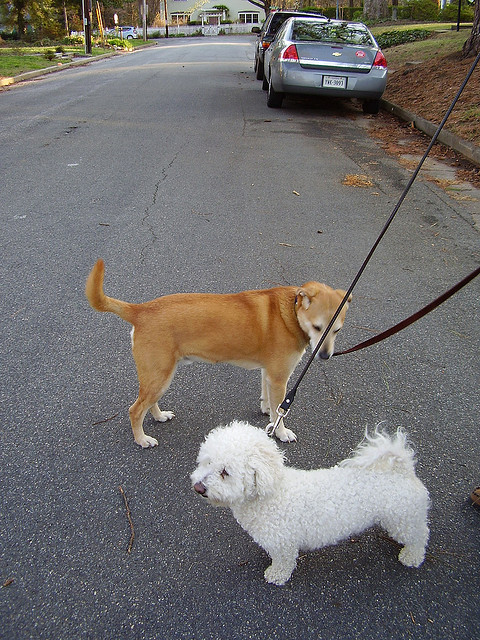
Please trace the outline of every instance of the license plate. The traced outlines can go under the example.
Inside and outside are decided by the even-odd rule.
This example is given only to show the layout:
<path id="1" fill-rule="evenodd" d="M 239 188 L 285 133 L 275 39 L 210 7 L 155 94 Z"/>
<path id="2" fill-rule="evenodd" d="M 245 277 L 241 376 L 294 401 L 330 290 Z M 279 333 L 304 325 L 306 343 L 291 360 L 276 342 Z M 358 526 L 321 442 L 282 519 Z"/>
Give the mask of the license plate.
<path id="1" fill-rule="evenodd" d="M 335 88 L 346 89 L 347 79 L 346 77 L 330 76 L 323 76 L 323 87 L 331 88 Z"/>

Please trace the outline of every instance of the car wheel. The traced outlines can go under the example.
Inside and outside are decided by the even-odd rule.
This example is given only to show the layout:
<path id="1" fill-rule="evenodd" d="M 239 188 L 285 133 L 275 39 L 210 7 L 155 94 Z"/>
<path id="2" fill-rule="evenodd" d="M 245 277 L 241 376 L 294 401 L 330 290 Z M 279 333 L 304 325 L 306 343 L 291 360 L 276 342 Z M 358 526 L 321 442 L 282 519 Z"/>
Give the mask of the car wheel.
<path id="1" fill-rule="evenodd" d="M 264 78 L 263 63 L 261 63 L 259 58 L 257 58 L 256 61 L 256 70 L 255 68 L 256 74 L 256 79 L 259 80 L 263 80 Z"/>
<path id="2" fill-rule="evenodd" d="M 365 114 L 378 114 L 380 106 L 380 101 L 378 100 L 365 100 L 362 106 L 364 115 Z"/>
<path id="3" fill-rule="evenodd" d="M 273 89 L 271 76 L 270 74 L 270 79 L 268 85 L 267 106 L 271 108 L 281 108 L 284 97 L 284 94 L 277 92 Z"/>

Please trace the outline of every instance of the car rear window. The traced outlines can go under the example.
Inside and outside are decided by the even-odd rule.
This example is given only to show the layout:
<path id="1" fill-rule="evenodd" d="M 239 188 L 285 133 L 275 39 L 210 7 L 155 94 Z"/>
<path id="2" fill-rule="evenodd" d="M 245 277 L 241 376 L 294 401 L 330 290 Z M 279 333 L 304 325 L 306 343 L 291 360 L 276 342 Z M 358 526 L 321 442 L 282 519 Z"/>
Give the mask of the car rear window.
<path id="1" fill-rule="evenodd" d="M 278 30 L 288 18 L 292 17 L 296 14 L 288 14 L 283 13 L 279 14 L 275 14 L 272 18 L 270 26 L 268 30 L 271 33 L 276 33 Z"/>
<path id="2" fill-rule="evenodd" d="M 368 31 L 360 25 L 355 25 L 346 23 L 334 24 L 326 22 L 315 22 L 295 20 L 292 31 L 292 40 L 299 41 L 318 41 L 345 44 L 372 46 L 374 44 Z"/>

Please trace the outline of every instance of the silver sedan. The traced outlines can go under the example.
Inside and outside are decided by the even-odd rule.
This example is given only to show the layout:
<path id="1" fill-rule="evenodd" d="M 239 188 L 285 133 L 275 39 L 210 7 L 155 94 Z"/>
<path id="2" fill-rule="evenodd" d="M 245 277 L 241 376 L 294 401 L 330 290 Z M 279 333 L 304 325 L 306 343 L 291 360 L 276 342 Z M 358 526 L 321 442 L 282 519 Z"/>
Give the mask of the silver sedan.
<path id="1" fill-rule="evenodd" d="M 337 98 L 357 98 L 362 101 L 364 113 L 378 113 L 380 99 L 385 89 L 387 80 L 387 62 L 372 34 L 364 24 L 333 20 L 313 18 L 289 18 L 280 29 L 270 47 L 265 51 L 263 88 L 268 91 L 267 106 L 274 108 L 281 107 L 285 94 L 299 94 L 329 96 Z"/>

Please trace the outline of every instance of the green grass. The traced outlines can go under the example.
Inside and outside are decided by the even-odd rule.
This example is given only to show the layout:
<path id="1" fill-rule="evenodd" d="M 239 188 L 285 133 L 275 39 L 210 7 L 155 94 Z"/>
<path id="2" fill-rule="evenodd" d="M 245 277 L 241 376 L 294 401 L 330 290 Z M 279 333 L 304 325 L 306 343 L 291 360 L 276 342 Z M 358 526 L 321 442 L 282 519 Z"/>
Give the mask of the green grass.
<path id="1" fill-rule="evenodd" d="M 43 47 L 25 46 L 15 46 L 0 46 L 0 77 L 13 77 L 29 71 L 39 70 L 57 66 L 59 62 L 67 63 L 75 59 L 74 54 L 81 56 L 85 54 L 85 50 L 84 45 L 73 46 L 67 45 L 61 45 L 65 53 L 70 58 L 66 59 L 60 59 L 48 60 L 45 56 L 46 51 L 55 51 L 57 45 L 52 45 Z M 112 52 L 112 48 L 92 47 L 92 55 L 96 56 Z M 142 40 L 135 40 L 133 47 L 146 43 Z"/>
<path id="2" fill-rule="evenodd" d="M 10 77 L 34 70 L 41 69 L 56 65 L 57 61 L 49 61 L 43 57 L 38 57 L 31 55 L 19 55 L 6 54 L 2 51 L 0 51 L 0 76 L 6 77 Z"/>
<path id="3" fill-rule="evenodd" d="M 467 122 L 480 122 L 480 107 L 473 107 L 471 108 L 466 110 L 464 114 L 462 116 L 462 121 Z"/>
<path id="4" fill-rule="evenodd" d="M 407 23 L 396 25 L 390 21 L 389 26 L 370 27 L 370 29 L 374 35 L 393 30 L 403 31 L 412 29 L 413 28 L 423 29 L 431 31 L 444 31 L 446 30 L 451 31 L 452 23 L 440 23 L 436 22 L 430 23 Z M 469 34 L 471 30 L 471 23 L 470 25 L 470 29 L 462 29 L 463 32 Z"/>
<path id="5" fill-rule="evenodd" d="M 396 68 L 407 62 L 423 62 L 432 58 L 440 56 L 444 56 L 456 53 L 460 54 L 464 43 L 468 38 L 471 31 L 468 29 L 463 29 L 458 32 L 450 29 L 450 25 L 426 24 L 416 25 L 416 27 L 436 32 L 430 39 L 412 42 L 388 48 L 385 52 L 390 69 Z M 374 36 L 386 31 L 392 30 L 392 26 L 375 29 L 371 29 Z M 412 25 L 403 25 L 398 29 L 412 28 Z"/>

